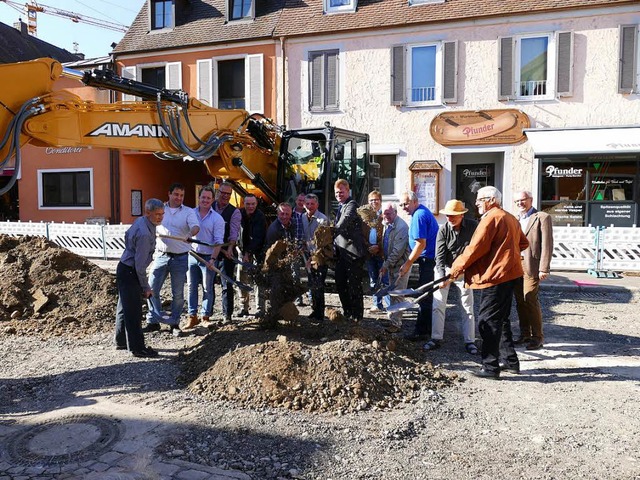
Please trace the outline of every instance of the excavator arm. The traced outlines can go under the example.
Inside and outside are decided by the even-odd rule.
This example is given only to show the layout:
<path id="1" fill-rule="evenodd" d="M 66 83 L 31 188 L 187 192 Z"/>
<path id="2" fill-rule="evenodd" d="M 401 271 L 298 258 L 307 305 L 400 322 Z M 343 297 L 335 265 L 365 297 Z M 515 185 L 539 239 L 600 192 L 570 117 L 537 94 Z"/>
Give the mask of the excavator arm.
<path id="1" fill-rule="evenodd" d="M 204 162 L 211 176 L 231 180 L 247 191 L 254 191 L 268 203 L 277 201 L 275 189 L 281 129 L 260 115 L 249 115 L 245 110 L 219 110 L 207 106 L 183 92 L 163 89 L 120 77 L 111 72 L 100 70 L 81 72 L 64 68 L 55 60 L 45 58 L 27 62 L 0 65 L 0 169 L 15 157 L 17 173 L 21 159 L 20 147 L 28 143 L 36 146 L 77 147 L 124 149 L 152 152 L 162 158 L 176 159 L 185 158 Z M 54 82 L 62 76 L 74 78 L 90 86 L 117 91 L 142 98 L 142 101 L 102 104 L 87 101 L 68 91 L 53 89 Z M 14 179 L 5 187 L 5 191 L 13 185 Z"/>

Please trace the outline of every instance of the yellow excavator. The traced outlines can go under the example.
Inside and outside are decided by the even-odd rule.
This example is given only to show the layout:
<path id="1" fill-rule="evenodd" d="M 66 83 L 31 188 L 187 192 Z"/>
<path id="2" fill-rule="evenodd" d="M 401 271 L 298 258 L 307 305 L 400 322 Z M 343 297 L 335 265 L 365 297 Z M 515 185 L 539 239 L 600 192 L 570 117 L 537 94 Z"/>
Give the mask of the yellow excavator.
<path id="1" fill-rule="evenodd" d="M 168 90 L 121 77 L 108 70 L 77 71 L 65 67 L 53 59 L 43 58 L 32 61 L 0 65 L 0 168 L 4 167 L 11 158 L 15 158 L 15 173 L 19 170 L 22 146 L 28 143 L 36 146 L 109 148 L 152 152 L 160 158 L 179 161 L 186 159 L 204 162 L 211 176 L 230 181 L 239 194 L 254 193 L 267 205 L 292 200 L 300 193 L 314 193 L 319 196 L 321 209 L 325 212 L 332 212 L 336 206 L 333 196 L 333 184 L 339 177 L 350 181 L 354 198 L 363 203 L 369 191 L 379 186 L 379 166 L 370 159 L 368 135 L 337 128 L 326 123 L 323 127 L 287 130 L 260 114 L 250 114 L 243 110 L 227 110 L 211 108 L 180 90 Z M 61 77 L 74 78 L 89 86 L 111 90 L 134 96 L 141 100 L 100 104 L 84 100 L 69 91 L 53 89 L 54 82 Z M 12 187 L 15 182 L 13 177 L 0 194 Z"/>

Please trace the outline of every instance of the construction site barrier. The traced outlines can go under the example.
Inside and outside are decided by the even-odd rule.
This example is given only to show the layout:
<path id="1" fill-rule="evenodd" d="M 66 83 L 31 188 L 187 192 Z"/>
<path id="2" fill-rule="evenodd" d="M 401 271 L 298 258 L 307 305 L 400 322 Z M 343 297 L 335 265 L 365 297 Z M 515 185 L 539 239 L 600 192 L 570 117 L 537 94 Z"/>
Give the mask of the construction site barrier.
<path id="1" fill-rule="evenodd" d="M 594 271 L 640 271 L 640 229 L 635 227 L 564 227 L 554 226 L 554 248 L 551 266 L 552 270 Z M 124 234 L 130 225 L 112 225 L 53 223 L 11 222 L 0 222 L 0 234 L 15 236 L 33 235 L 45 237 L 77 254 L 92 258 L 119 259 L 124 249 Z"/>

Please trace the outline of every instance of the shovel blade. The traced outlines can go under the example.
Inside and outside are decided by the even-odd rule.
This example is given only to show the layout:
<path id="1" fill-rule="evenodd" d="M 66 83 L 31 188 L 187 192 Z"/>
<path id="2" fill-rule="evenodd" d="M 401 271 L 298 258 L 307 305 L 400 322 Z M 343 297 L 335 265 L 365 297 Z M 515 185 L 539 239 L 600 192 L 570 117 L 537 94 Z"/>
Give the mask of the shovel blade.
<path id="1" fill-rule="evenodd" d="M 407 301 L 403 302 L 402 302 L 395 304 L 393 304 L 387 307 L 387 312 L 392 312 L 408 310 L 409 309 L 414 308 L 418 305 L 415 302 Z"/>
<path id="2" fill-rule="evenodd" d="M 241 290 L 247 292 L 251 292 L 253 289 L 253 287 L 242 282 L 236 281 L 235 280 L 235 285 Z"/>
<path id="3" fill-rule="evenodd" d="M 398 290 L 393 290 L 387 293 L 391 296 L 407 296 L 414 295 L 419 292 L 414 289 L 402 289 Z"/>

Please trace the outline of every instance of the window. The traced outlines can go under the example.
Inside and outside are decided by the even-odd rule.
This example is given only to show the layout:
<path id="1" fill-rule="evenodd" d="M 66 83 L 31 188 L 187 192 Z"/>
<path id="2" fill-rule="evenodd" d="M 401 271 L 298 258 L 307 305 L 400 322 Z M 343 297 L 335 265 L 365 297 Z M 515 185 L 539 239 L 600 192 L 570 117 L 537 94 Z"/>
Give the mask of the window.
<path id="1" fill-rule="evenodd" d="M 393 105 L 421 106 L 440 105 L 444 103 L 455 103 L 457 99 L 457 42 L 439 42 L 428 44 L 393 46 L 391 54 L 391 100 Z"/>
<path id="2" fill-rule="evenodd" d="M 333 13 L 342 13 L 355 12 L 357 5 L 357 0 L 324 0 L 324 13 L 330 14 Z"/>
<path id="3" fill-rule="evenodd" d="M 336 111 L 339 107 L 338 73 L 339 50 L 309 52 L 309 107 L 311 112 L 332 111 Z"/>
<path id="4" fill-rule="evenodd" d="M 573 32 L 558 32 L 554 34 L 546 34 L 528 35 L 517 37 L 503 37 L 499 39 L 499 99 L 545 100 L 572 95 L 573 71 Z"/>
<path id="5" fill-rule="evenodd" d="M 173 28 L 174 24 L 173 19 L 173 0 L 151 0 L 151 30 L 156 30 L 168 28 Z"/>
<path id="6" fill-rule="evenodd" d="M 181 62 L 170 62 L 166 63 L 143 64 L 141 65 L 123 67 L 122 76 L 124 78 L 141 81 L 159 88 L 165 88 L 174 90 L 178 90 L 182 88 L 182 77 Z M 132 95 L 122 94 L 122 101 L 135 101 L 137 97 Z"/>
<path id="7" fill-rule="evenodd" d="M 38 170 L 38 182 L 39 204 L 40 208 L 93 208 L 93 192 L 92 194 L 93 174 L 92 169 L 83 169 L 79 170 Z"/>
<path id="8" fill-rule="evenodd" d="M 397 155 L 375 155 L 374 160 L 376 162 L 380 165 L 380 187 L 379 189 L 382 195 L 395 195 L 395 185 L 397 165 Z"/>
<path id="9" fill-rule="evenodd" d="M 248 55 L 199 60 L 197 62 L 197 69 L 198 73 L 197 84 L 198 99 L 207 105 L 222 109 L 245 109 L 251 113 L 264 113 L 264 87 L 263 54 Z"/>
<path id="10" fill-rule="evenodd" d="M 621 25 L 619 36 L 620 40 L 619 57 L 619 68 L 618 91 L 623 94 L 637 93 L 640 80 L 640 74 L 638 71 L 638 29 L 637 25 Z"/>
<path id="11" fill-rule="evenodd" d="M 228 7 L 228 21 L 247 19 L 254 18 L 254 7 L 253 0 L 229 0 Z"/>

